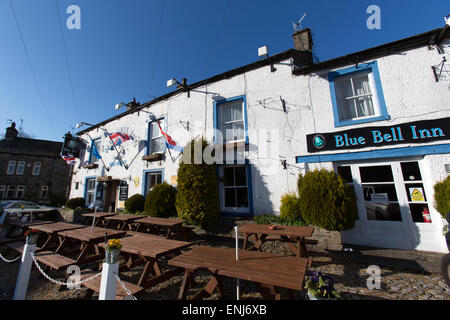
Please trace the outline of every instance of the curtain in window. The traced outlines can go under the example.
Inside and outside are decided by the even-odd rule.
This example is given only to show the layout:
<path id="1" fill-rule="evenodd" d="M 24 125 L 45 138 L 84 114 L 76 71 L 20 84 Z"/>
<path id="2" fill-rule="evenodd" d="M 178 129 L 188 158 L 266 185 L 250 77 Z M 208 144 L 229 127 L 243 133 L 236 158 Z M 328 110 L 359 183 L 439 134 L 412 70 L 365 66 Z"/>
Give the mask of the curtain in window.
<path id="1" fill-rule="evenodd" d="M 353 96 L 353 92 L 351 80 L 350 78 L 343 78 L 341 79 L 336 79 L 335 84 L 336 82 L 336 89 L 338 99 L 338 103 L 339 119 L 344 120 L 351 119 L 357 117 L 356 111 L 354 105 L 354 101 L 346 98 Z"/>
<path id="2" fill-rule="evenodd" d="M 222 133 L 224 138 L 224 142 L 239 140 L 244 139 L 244 129 L 243 118 L 242 101 L 240 100 L 224 103 L 219 105 L 219 122 L 220 124 L 219 129 Z"/>
<path id="3" fill-rule="evenodd" d="M 357 111 L 359 117 L 374 115 L 374 111 L 372 101 L 370 87 L 368 78 L 368 74 L 363 76 L 354 78 L 353 83 L 356 96 L 366 95 L 364 97 L 360 97 L 355 100 Z"/>

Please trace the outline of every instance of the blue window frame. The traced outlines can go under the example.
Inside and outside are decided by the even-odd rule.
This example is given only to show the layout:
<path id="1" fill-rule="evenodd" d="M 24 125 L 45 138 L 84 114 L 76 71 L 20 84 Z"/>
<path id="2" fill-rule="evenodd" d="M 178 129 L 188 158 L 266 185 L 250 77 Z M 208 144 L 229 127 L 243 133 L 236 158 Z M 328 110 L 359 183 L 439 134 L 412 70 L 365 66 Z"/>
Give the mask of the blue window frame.
<path id="1" fill-rule="evenodd" d="M 86 204 L 88 207 L 94 203 L 95 203 L 96 193 L 96 189 L 97 185 L 96 178 L 95 176 L 87 176 L 85 178 L 84 197 L 86 201 Z"/>
<path id="2" fill-rule="evenodd" d="M 221 144 L 239 141 L 243 141 L 247 144 L 249 143 L 248 134 L 248 130 L 247 107 L 245 94 L 231 98 L 214 101 L 213 110 L 214 138 L 214 144 Z M 239 102 L 240 100 L 242 103 L 242 121 L 240 116 L 239 119 L 235 119 L 239 114 L 239 110 L 236 109 L 234 113 L 230 112 L 230 119 L 221 119 L 221 115 L 225 114 L 219 110 L 221 107 L 225 107 L 227 105 L 231 106 L 234 102 Z M 222 132 L 225 128 L 235 134 L 236 139 L 233 138 L 227 139 L 224 134 L 222 134 L 223 140 L 219 141 L 219 131 Z M 242 136 L 238 131 L 243 130 Z M 235 107 L 236 105 L 232 106 Z"/>
<path id="3" fill-rule="evenodd" d="M 150 155 L 157 152 L 165 153 L 166 149 L 165 139 L 161 132 L 160 131 L 158 125 L 156 121 L 150 121 L 148 125 L 148 136 L 147 151 L 147 155 Z M 165 118 L 159 118 L 160 124 L 164 131 L 167 133 L 166 123 Z"/>
<path id="4" fill-rule="evenodd" d="M 143 171 L 142 195 L 145 197 L 148 192 L 155 185 L 163 182 L 164 180 L 164 169 L 151 169 L 147 170 Z"/>
<path id="5" fill-rule="evenodd" d="M 217 174 L 219 177 L 223 176 L 223 181 L 219 183 L 218 187 L 219 191 L 221 212 L 222 216 L 229 217 L 243 217 L 248 216 L 250 217 L 254 215 L 253 206 L 252 174 L 252 168 L 247 158 L 244 165 L 238 165 L 237 162 L 233 165 L 217 166 Z M 236 168 L 242 175 L 242 168 L 245 172 L 245 176 L 237 177 Z M 241 197 L 246 195 L 247 199 L 239 199 L 241 193 Z M 235 203 L 235 205 L 225 203 L 230 201 Z M 226 169 L 230 170 L 229 175 L 225 171 Z M 228 191 L 230 194 L 226 195 Z M 226 199 L 230 197 L 231 195 L 231 199 Z M 228 175 L 228 178 L 224 177 Z M 232 182 L 230 178 L 232 178 Z"/>
<path id="6" fill-rule="evenodd" d="M 344 126 L 390 119 L 387 110 L 378 69 L 377 61 L 357 65 L 356 66 L 330 72 L 328 76 L 333 109 L 335 127 L 339 127 Z"/>

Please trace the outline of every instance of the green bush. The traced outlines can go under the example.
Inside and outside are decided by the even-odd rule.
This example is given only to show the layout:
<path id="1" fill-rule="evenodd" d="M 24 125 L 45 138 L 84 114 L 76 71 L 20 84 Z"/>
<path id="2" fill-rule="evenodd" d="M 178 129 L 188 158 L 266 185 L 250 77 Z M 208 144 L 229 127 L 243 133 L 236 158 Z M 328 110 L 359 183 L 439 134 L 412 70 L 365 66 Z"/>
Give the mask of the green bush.
<path id="1" fill-rule="evenodd" d="M 158 217 L 165 218 L 172 217 L 177 215 L 176 207 L 175 206 L 175 202 L 177 191 L 174 187 L 165 182 L 155 185 L 152 190 L 147 194 L 145 202 L 145 213 L 150 216 L 154 217 Z"/>
<path id="2" fill-rule="evenodd" d="M 434 185 L 434 195 L 436 207 L 436 210 L 445 218 L 447 214 L 450 210 L 450 177 L 449 175 L 446 179 Z"/>
<path id="3" fill-rule="evenodd" d="M 277 215 L 271 214 L 264 214 L 262 215 L 254 216 L 253 221 L 258 224 L 268 224 L 266 225 L 275 224 L 283 225 L 298 226 L 307 226 L 308 224 L 304 221 L 300 219 L 296 220 L 287 219 Z"/>
<path id="4" fill-rule="evenodd" d="M 353 228 L 357 215 L 356 198 L 352 187 L 346 184 L 342 177 L 341 177 L 334 172 L 323 169 L 319 170 L 316 170 L 306 173 L 302 178 L 299 191 L 300 201 L 300 208 L 303 220 L 313 225 L 318 226 L 331 231 L 339 231 Z"/>
<path id="5" fill-rule="evenodd" d="M 186 220 L 189 224 L 202 227 L 207 230 L 213 227 L 220 217 L 220 209 L 218 187 L 218 180 L 216 172 L 216 168 L 214 164 L 205 164 L 203 157 L 197 156 L 201 153 L 194 154 L 194 144 L 202 145 L 202 151 L 208 146 L 208 142 L 203 139 L 195 141 L 193 139 L 184 149 L 183 157 L 180 163 L 178 174 L 178 184 L 177 186 L 178 192 L 176 196 L 176 206 L 179 218 Z M 194 155 L 196 162 L 201 164 L 194 164 Z"/>
<path id="6" fill-rule="evenodd" d="M 86 202 L 85 198 L 81 197 L 76 197 L 78 198 L 74 198 L 67 200 L 66 205 L 67 208 L 71 209 L 75 209 L 79 207 L 83 208 L 84 207 Z"/>
<path id="7" fill-rule="evenodd" d="M 140 194 L 135 194 L 127 199 L 124 204 L 127 211 L 131 213 L 135 213 L 138 211 L 143 211 L 144 209 L 145 197 Z"/>
<path id="8" fill-rule="evenodd" d="M 297 221 L 302 218 L 301 217 L 300 202 L 298 197 L 293 193 L 289 193 L 282 196 L 281 200 L 280 213 L 280 217 L 286 220 L 293 221 Z"/>

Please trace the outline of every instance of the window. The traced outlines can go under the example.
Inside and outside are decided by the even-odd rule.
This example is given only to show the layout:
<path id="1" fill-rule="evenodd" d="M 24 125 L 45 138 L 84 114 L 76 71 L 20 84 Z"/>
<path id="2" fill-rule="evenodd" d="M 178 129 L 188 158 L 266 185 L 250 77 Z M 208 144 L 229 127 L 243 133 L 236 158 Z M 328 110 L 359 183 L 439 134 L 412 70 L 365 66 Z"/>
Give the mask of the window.
<path id="1" fill-rule="evenodd" d="M 0 199 L 4 199 L 5 197 L 6 186 L 4 185 L 0 185 Z"/>
<path id="2" fill-rule="evenodd" d="M 86 182 L 86 198 L 88 205 L 94 203 L 95 201 L 95 179 L 87 179 Z"/>
<path id="3" fill-rule="evenodd" d="M 25 161 L 19 161 L 17 167 L 17 169 L 16 174 L 19 175 L 23 175 L 25 166 Z"/>
<path id="4" fill-rule="evenodd" d="M 21 199 L 22 199 L 24 195 L 24 191 L 25 187 L 24 185 L 19 185 L 17 188 L 17 193 L 16 198 Z"/>
<path id="5" fill-rule="evenodd" d="M 248 197 L 247 179 L 246 172 L 246 168 L 244 164 L 239 166 L 223 166 L 223 186 L 222 191 L 223 199 L 222 203 L 224 208 L 249 208 Z"/>
<path id="6" fill-rule="evenodd" d="M 162 173 L 162 171 L 154 171 L 150 172 L 146 172 L 145 175 L 145 181 L 144 196 L 156 185 L 162 183 L 163 178 Z"/>
<path id="7" fill-rule="evenodd" d="M 362 64 L 357 67 L 353 67 L 335 71 L 329 73 L 329 80 L 333 107 L 335 126 L 341 126 L 390 119 L 387 112 L 377 66 L 377 61 L 365 64 Z"/>
<path id="8" fill-rule="evenodd" d="M 351 168 L 350 166 L 338 166 L 337 169 L 337 173 L 345 180 L 346 184 L 354 188 L 353 182 L 354 180 L 352 175 Z M 359 219 L 359 214 L 358 212 L 357 219 L 358 221 Z"/>
<path id="9" fill-rule="evenodd" d="M 243 108 L 243 104 L 242 100 L 237 100 L 235 101 L 226 102 L 220 104 L 218 108 L 219 126 L 218 128 L 222 135 L 223 140 L 223 144 L 238 141 L 242 141 L 244 138 L 244 127 Z"/>
<path id="10" fill-rule="evenodd" d="M 46 199 L 48 195 L 48 186 L 42 186 L 41 193 L 41 197 L 42 199 Z"/>
<path id="11" fill-rule="evenodd" d="M 101 139 L 100 138 L 93 140 L 91 147 L 90 158 L 90 163 L 97 163 L 99 158 L 96 157 L 94 153 L 94 144 L 98 153 L 100 153 L 101 143 Z"/>
<path id="12" fill-rule="evenodd" d="M 15 170 L 16 163 L 17 162 L 12 160 L 8 162 L 7 175 L 13 175 Z"/>
<path id="13" fill-rule="evenodd" d="M 38 175 L 40 174 L 41 162 L 35 162 L 34 165 L 32 174 L 34 175 Z"/>
<path id="14" fill-rule="evenodd" d="M 13 185 L 9 185 L 7 191 L 7 198 L 10 199 L 15 197 L 16 188 L 17 187 Z"/>
<path id="15" fill-rule="evenodd" d="M 79 188 L 79 182 L 75 182 L 75 190 L 78 190 Z"/>
<path id="16" fill-rule="evenodd" d="M 165 148 L 165 140 L 160 130 L 157 122 L 155 121 L 149 123 L 149 140 L 150 138 L 149 151 L 148 149 L 150 155 L 159 152 L 164 152 Z M 162 127 L 164 127 L 164 121 L 160 121 L 161 128 Z"/>

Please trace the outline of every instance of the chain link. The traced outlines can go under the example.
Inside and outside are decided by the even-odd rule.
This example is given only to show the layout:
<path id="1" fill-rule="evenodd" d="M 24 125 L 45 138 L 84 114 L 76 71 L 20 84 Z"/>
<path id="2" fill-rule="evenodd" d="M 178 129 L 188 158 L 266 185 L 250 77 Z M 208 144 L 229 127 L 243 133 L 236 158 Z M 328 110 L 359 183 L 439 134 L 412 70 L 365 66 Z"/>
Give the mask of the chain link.
<path id="1" fill-rule="evenodd" d="M 17 261 L 20 257 L 21 259 L 22 255 L 20 255 L 17 257 L 11 260 L 8 259 L 2 256 L 4 255 L 0 254 L 0 258 L 4 261 L 8 263 L 11 263 Z"/>
<path id="2" fill-rule="evenodd" d="M 50 281 L 56 284 L 66 286 L 75 286 L 91 280 L 97 277 L 103 273 L 100 272 L 90 277 L 80 281 L 76 282 L 71 282 L 67 283 L 56 280 L 53 279 L 44 272 L 38 263 L 33 253 L 30 252 L 32 258 L 37 268 L 45 278 L 46 278 Z"/>
<path id="3" fill-rule="evenodd" d="M 131 296 L 133 300 L 137 300 L 137 298 L 133 295 L 132 295 L 131 291 L 127 288 L 126 288 L 125 284 L 124 284 L 116 273 L 114 273 L 114 275 L 116 279 L 121 286 L 126 292 L 128 296 Z"/>

